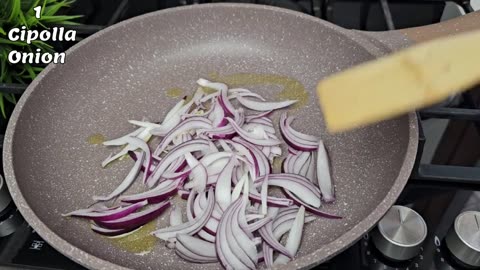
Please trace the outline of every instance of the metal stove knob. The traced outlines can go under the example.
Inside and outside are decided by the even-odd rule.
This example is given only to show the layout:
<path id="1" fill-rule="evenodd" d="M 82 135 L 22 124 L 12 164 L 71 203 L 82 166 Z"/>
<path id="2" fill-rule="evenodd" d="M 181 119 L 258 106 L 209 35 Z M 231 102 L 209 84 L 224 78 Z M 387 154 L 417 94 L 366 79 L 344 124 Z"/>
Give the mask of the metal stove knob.
<path id="1" fill-rule="evenodd" d="M 446 238 L 446 245 L 449 251 L 461 262 L 473 267 L 480 267 L 480 212 L 476 211 L 467 211 L 460 214 L 455 220 L 454 225 L 449 231 Z"/>
<path id="2" fill-rule="evenodd" d="M 419 254 L 421 246 L 427 235 L 427 227 L 425 222 L 419 214 L 410 208 L 402 206 L 393 206 L 380 221 L 372 234 L 372 239 L 375 246 L 385 257 L 397 261 L 404 261 L 412 258 Z"/>

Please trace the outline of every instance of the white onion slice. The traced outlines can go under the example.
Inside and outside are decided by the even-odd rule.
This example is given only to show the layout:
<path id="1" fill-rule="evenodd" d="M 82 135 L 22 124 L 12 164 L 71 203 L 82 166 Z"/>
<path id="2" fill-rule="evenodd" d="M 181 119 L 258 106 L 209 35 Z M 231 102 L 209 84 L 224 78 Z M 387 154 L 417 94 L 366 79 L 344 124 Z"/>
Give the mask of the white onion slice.
<path id="1" fill-rule="evenodd" d="M 244 98 L 240 96 L 237 96 L 237 99 L 243 106 L 252 110 L 261 111 L 268 111 L 275 110 L 287 107 L 297 102 L 297 100 L 290 100 L 278 102 L 269 102 L 257 101 Z"/>
<path id="2" fill-rule="evenodd" d="M 299 249 L 302 237 L 302 233 L 304 225 L 305 213 L 305 209 L 302 205 L 299 210 L 289 234 L 285 247 L 291 254 L 295 255 Z M 288 262 L 292 259 L 282 254 L 281 254 L 275 259 L 274 264 L 283 264 Z"/>
<path id="3" fill-rule="evenodd" d="M 317 169 L 317 174 L 318 184 L 322 193 L 322 197 L 325 202 L 333 202 L 335 199 L 334 190 L 330 173 L 330 169 L 328 157 L 323 141 L 319 141 L 318 146 Z"/>

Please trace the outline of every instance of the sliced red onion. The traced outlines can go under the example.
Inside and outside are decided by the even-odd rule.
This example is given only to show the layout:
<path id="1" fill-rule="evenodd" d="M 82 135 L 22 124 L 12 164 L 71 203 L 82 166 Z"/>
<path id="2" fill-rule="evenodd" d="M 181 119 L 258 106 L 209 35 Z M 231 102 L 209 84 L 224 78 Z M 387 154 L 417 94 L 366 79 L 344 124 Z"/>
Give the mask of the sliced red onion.
<path id="1" fill-rule="evenodd" d="M 186 200 L 188 197 L 190 193 L 190 191 L 184 190 L 179 189 L 178 191 L 177 189 L 177 193 L 182 199 Z"/>
<path id="2" fill-rule="evenodd" d="M 269 102 L 257 101 L 244 98 L 238 95 L 237 99 L 243 106 L 249 109 L 259 111 L 268 111 L 275 110 L 287 107 L 297 102 L 297 100 L 290 100 L 278 102 Z"/>
<path id="3" fill-rule="evenodd" d="M 193 139 L 191 134 L 187 133 L 183 133 L 175 137 L 172 141 L 174 145 L 178 145 L 185 142 Z"/>
<path id="4" fill-rule="evenodd" d="M 131 195 L 124 195 L 119 198 L 123 202 L 127 202 L 132 203 L 140 201 L 146 200 L 150 203 L 156 203 L 161 202 L 169 198 L 175 194 L 183 181 L 183 179 L 177 179 L 177 180 L 170 182 L 166 185 L 158 186 L 155 188 L 144 192 Z"/>
<path id="5" fill-rule="evenodd" d="M 185 158 L 188 164 L 191 169 L 190 177 L 191 181 L 185 184 L 184 188 L 188 189 L 192 189 L 196 191 L 197 192 L 201 192 L 205 191 L 208 180 L 208 173 L 206 168 L 190 153 L 186 153 Z"/>
<path id="6" fill-rule="evenodd" d="M 273 249 L 265 242 L 263 242 L 262 247 L 264 257 L 264 261 L 267 267 L 268 268 L 270 269 L 273 265 Z"/>
<path id="7" fill-rule="evenodd" d="M 272 248 L 283 254 L 284 254 L 289 257 L 293 257 L 294 254 L 291 254 L 289 250 L 287 249 L 274 237 L 272 229 L 272 221 L 270 221 L 259 229 L 258 231 L 263 240 Z"/>
<path id="8" fill-rule="evenodd" d="M 106 146 L 119 146 L 127 144 L 128 143 L 124 140 L 128 137 L 134 137 L 138 136 L 141 132 L 145 130 L 145 128 L 143 127 L 141 127 L 128 134 L 118 138 L 106 141 L 105 140 L 102 144 Z"/>
<path id="9" fill-rule="evenodd" d="M 110 210 L 102 211 L 98 212 L 90 209 L 83 209 L 64 214 L 61 216 L 70 216 L 81 217 L 90 219 L 94 221 L 106 221 L 119 219 L 125 217 L 143 207 L 147 205 L 147 201 L 146 200 L 124 207 L 120 207 Z"/>
<path id="10" fill-rule="evenodd" d="M 277 224 L 275 222 L 277 221 L 274 221 L 273 229 L 273 233 L 276 239 L 280 239 L 283 235 L 291 229 L 294 223 L 295 217 L 296 217 L 296 213 L 292 213 L 291 215 L 288 215 L 288 219 L 286 219 L 282 222 Z M 305 224 L 312 222 L 312 221 L 316 220 L 315 216 L 305 216 Z"/>
<path id="11" fill-rule="evenodd" d="M 146 157 L 146 168 L 143 178 L 143 183 L 145 183 L 148 176 L 149 176 L 152 163 L 152 157 L 150 149 L 147 143 L 144 141 L 140 139 L 132 137 L 128 137 L 130 138 L 126 138 L 127 143 L 132 146 L 142 150 L 145 153 Z"/>
<path id="12" fill-rule="evenodd" d="M 130 214 L 127 216 L 118 219 L 105 221 L 97 221 L 97 223 L 103 227 L 110 229 L 122 229 L 136 227 L 141 226 L 145 224 L 159 216 L 164 210 L 170 206 L 170 202 L 164 202 L 156 205 L 152 207 L 142 211 Z"/>
<path id="13" fill-rule="evenodd" d="M 261 134 L 262 137 L 266 134 L 264 133 L 274 134 L 275 132 L 273 125 L 267 125 L 255 122 L 255 120 L 250 121 L 252 122 L 245 123 L 242 127 L 243 129 L 252 134 L 257 133 L 259 136 L 259 138 Z"/>
<path id="14" fill-rule="evenodd" d="M 219 127 L 225 117 L 225 113 L 222 107 L 218 102 L 218 101 L 219 100 L 215 99 L 212 105 L 213 110 L 212 112 L 208 117 L 209 120 L 211 120 L 213 128 L 214 127 Z"/>
<path id="15" fill-rule="evenodd" d="M 267 213 L 267 206 L 268 188 L 268 175 L 266 175 L 262 183 L 261 190 L 261 209 L 260 213 L 266 215 Z"/>
<path id="16" fill-rule="evenodd" d="M 316 152 L 311 152 L 311 156 L 307 171 L 305 177 L 308 179 L 313 183 L 317 183 L 317 173 L 316 169 L 317 157 Z"/>
<path id="17" fill-rule="evenodd" d="M 227 164 L 224 169 L 220 173 L 216 184 L 215 191 L 215 197 L 216 201 L 222 210 L 225 211 L 231 203 L 231 180 L 234 167 L 236 163 L 236 160 L 234 156 L 232 156 Z"/>
<path id="18" fill-rule="evenodd" d="M 140 158 L 135 162 L 135 164 L 127 175 L 119 186 L 107 196 L 93 196 L 93 200 L 98 201 L 107 201 L 112 199 L 118 196 L 124 192 L 132 185 L 141 169 L 145 156 L 145 152 L 143 153 L 142 153 Z"/>
<path id="19" fill-rule="evenodd" d="M 245 183 L 247 182 L 249 177 L 248 178 L 248 173 L 247 173 L 243 175 L 235 186 L 231 194 L 231 199 L 232 201 L 236 201 L 240 196 L 240 195 Z"/>
<path id="20" fill-rule="evenodd" d="M 174 226 L 179 225 L 183 223 L 182 218 L 182 213 L 181 208 L 175 205 L 174 204 L 170 213 L 170 217 L 169 222 L 170 220 L 170 226 Z"/>
<path id="21" fill-rule="evenodd" d="M 191 191 L 188 197 L 186 207 L 186 215 L 189 222 L 195 221 L 194 220 L 195 218 L 193 210 L 194 208 L 194 204 L 197 194 L 195 191 Z"/>
<path id="22" fill-rule="evenodd" d="M 248 160 L 253 163 L 255 167 L 256 176 L 263 176 L 271 172 L 271 166 L 268 160 L 258 147 L 240 138 L 236 137 L 231 140 L 238 144 L 234 144 L 235 149 L 249 158 L 248 155 L 251 155 L 252 158 Z M 240 146 L 237 145 L 240 144 Z"/>
<path id="23" fill-rule="evenodd" d="M 180 123 L 181 119 L 181 115 L 188 111 L 191 106 L 191 103 L 185 104 L 185 101 L 186 97 L 185 97 L 175 105 L 166 115 L 164 119 L 166 119 L 162 122 L 161 127 L 154 128 L 151 132 L 152 134 L 156 134 L 158 136 L 165 136 L 171 130 Z"/>
<path id="24" fill-rule="evenodd" d="M 292 205 L 293 205 L 293 200 L 286 198 L 281 198 L 269 196 L 267 196 L 267 205 L 271 207 L 288 207 Z M 252 202 L 256 202 L 261 203 L 261 195 L 250 192 L 249 197 L 249 198 Z"/>
<path id="25" fill-rule="evenodd" d="M 285 174 L 272 174 L 268 176 L 269 185 L 281 187 L 293 193 L 304 202 L 312 206 L 317 208 L 321 206 L 320 196 L 320 192 L 317 187 L 312 184 L 308 179 L 299 175 L 291 174 L 283 173 Z M 257 179 L 254 183 L 262 183 L 266 177 L 264 176 Z"/>
<path id="26" fill-rule="evenodd" d="M 191 153 L 196 151 L 200 151 L 209 148 L 209 144 L 208 141 L 200 139 L 196 139 L 181 144 L 172 149 L 159 163 L 156 167 L 149 179 L 147 179 L 147 185 L 150 187 L 154 186 L 157 183 L 161 176 L 173 161 L 180 157 L 182 157 L 187 153 Z"/>
<path id="27" fill-rule="evenodd" d="M 90 225 L 92 230 L 93 231 L 97 233 L 105 236 L 114 237 L 121 236 L 125 236 L 134 232 L 138 230 L 141 227 L 136 228 L 120 229 L 109 229 L 101 227 L 94 223 Z"/>
<path id="28" fill-rule="evenodd" d="M 257 114 L 248 115 L 245 117 L 247 122 L 249 122 L 253 120 L 253 119 L 257 119 L 260 118 L 265 117 L 271 114 L 274 111 L 267 111 Z"/>
<path id="29" fill-rule="evenodd" d="M 222 90 L 220 93 L 218 100 L 219 103 L 223 109 L 226 115 L 227 116 L 234 115 L 235 109 L 236 108 L 232 105 L 227 96 L 227 90 Z"/>
<path id="30" fill-rule="evenodd" d="M 214 192 L 212 188 L 208 192 L 208 206 L 205 210 L 201 216 L 197 216 L 192 220 L 188 222 L 175 226 L 160 229 L 151 233 L 161 239 L 166 241 L 171 238 L 173 238 L 178 234 L 185 234 L 192 235 L 196 233 L 202 229 L 205 225 L 209 219 L 212 213 L 215 204 L 214 197 Z"/>
<path id="31" fill-rule="evenodd" d="M 215 248 L 215 244 L 201 240 L 186 234 L 178 234 L 176 238 L 177 239 L 176 244 L 176 249 L 179 246 L 183 246 L 187 250 L 196 255 L 202 257 L 202 262 L 208 261 L 211 262 L 217 262 L 217 256 Z"/>
<path id="32" fill-rule="evenodd" d="M 237 220 L 235 219 L 237 210 L 241 208 L 242 203 L 242 199 L 240 198 L 227 208 L 223 215 L 218 228 L 216 240 L 216 250 L 220 260 L 226 269 L 243 269 L 247 268 L 251 269 L 255 269 L 258 258 L 256 258 L 257 252 L 255 244 L 240 227 Z M 255 258 L 252 258 L 248 255 L 254 253 Z"/>
<path id="33" fill-rule="evenodd" d="M 121 145 L 126 145 L 123 149 L 116 154 L 113 155 L 113 154 L 108 157 L 102 162 L 101 166 L 104 167 L 106 166 L 115 160 L 116 160 L 123 157 L 132 151 L 137 151 L 138 147 L 128 143 L 127 139 L 132 137 L 130 136 L 124 136 L 121 138 L 117 139 L 117 143 L 121 142 L 120 146 Z M 135 137 L 137 138 L 144 141 L 148 141 L 151 137 L 150 130 L 149 128 L 142 128 L 142 131 Z"/>
<path id="34" fill-rule="evenodd" d="M 203 129 L 207 129 L 212 127 L 212 123 L 208 119 L 200 117 L 192 117 L 183 121 L 177 126 L 173 129 L 167 134 L 165 136 L 159 144 L 154 152 L 154 155 L 159 156 L 165 149 L 172 140 L 178 135 L 191 130 Z"/>
<path id="35" fill-rule="evenodd" d="M 289 146 L 297 150 L 304 151 L 315 151 L 318 147 L 318 139 L 317 137 L 301 133 L 293 129 L 290 125 L 294 118 L 287 118 L 287 114 L 283 113 L 280 118 L 280 130 L 283 137 Z"/>
<path id="36" fill-rule="evenodd" d="M 130 120 L 128 120 L 129 123 L 137 126 L 151 129 L 161 127 L 161 125 L 154 123 L 146 121 Z"/>
<path id="37" fill-rule="evenodd" d="M 227 119 L 232 126 L 235 130 L 240 136 L 241 137 L 247 141 L 256 145 L 267 146 L 275 146 L 280 144 L 282 143 L 278 140 L 274 139 L 257 139 L 255 138 L 250 134 L 235 123 L 234 119 L 228 118 Z"/>
<path id="38" fill-rule="evenodd" d="M 196 83 L 201 86 L 214 89 L 220 92 L 221 91 L 227 91 L 228 89 L 227 85 L 223 83 L 215 82 L 211 82 L 205 79 L 201 78 L 196 81 Z"/>
<path id="39" fill-rule="evenodd" d="M 265 100 L 262 96 L 247 89 L 241 88 L 233 88 L 228 90 L 228 91 L 231 95 L 229 97 L 229 99 L 237 98 L 238 96 L 245 97 L 251 97 L 256 98 L 262 101 L 266 101 Z"/>
<path id="40" fill-rule="evenodd" d="M 317 176 L 318 184 L 322 193 L 323 197 L 322 197 L 325 202 L 333 202 L 335 199 L 334 190 L 330 173 L 330 169 L 328 156 L 323 141 L 319 141 L 318 144 L 317 170 Z"/>
<path id="41" fill-rule="evenodd" d="M 259 220 L 251 224 L 249 224 L 248 229 L 251 232 L 257 231 L 258 230 L 264 226 L 272 220 L 272 218 L 270 217 L 266 217 L 264 218 Z"/>
<path id="42" fill-rule="evenodd" d="M 215 238 L 216 238 L 214 235 L 210 234 L 207 232 L 203 230 L 202 230 L 197 233 L 197 236 L 203 240 L 213 243 L 215 242 Z"/>
<path id="43" fill-rule="evenodd" d="M 304 206 L 305 207 L 307 211 L 321 217 L 332 219 L 343 219 L 341 218 L 343 217 L 328 213 L 327 213 L 317 208 L 311 206 L 299 199 L 293 194 L 289 191 L 284 189 L 284 191 L 287 197 L 291 198 L 294 202 L 296 204 L 300 206 Z"/>
<path id="44" fill-rule="evenodd" d="M 312 160 L 314 156 L 314 152 L 310 152 L 298 151 L 297 154 L 288 154 L 286 159 L 284 165 L 283 171 L 287 173 L 291 173 L 300 175 L 305 177 L 310 180 L 311 183 L 312 181 L 313 180 L 307 177 L 308 173 L 309 170 L 313 171 L 312 164 Z M 310 178 L 311 176 L 311 172 L 309 176 Z"/>
<path id="45" fill-rule="evenodd" d="M 288 238 L 286 242 L 285 248 L 294 256 L 297 252 L 300 246 L 302 237 L 302 233 L 304 225 L 305 213 L 305 209 L 302 205 L 298 212 L 291 229 Z M 293 257 L 288 257 L 281 254 L 275 259 L 274 264 L 281 264 L 288 263 Z"/>

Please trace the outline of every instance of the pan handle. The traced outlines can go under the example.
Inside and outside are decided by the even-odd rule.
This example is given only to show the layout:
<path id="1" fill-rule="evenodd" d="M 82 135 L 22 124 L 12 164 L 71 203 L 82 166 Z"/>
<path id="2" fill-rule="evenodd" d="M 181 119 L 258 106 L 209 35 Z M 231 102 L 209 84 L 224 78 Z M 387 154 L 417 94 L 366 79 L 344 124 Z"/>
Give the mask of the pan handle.
<path id="1" fill-rule="evenodd" d="M 396 30 L 407 37 L 411 41 L 418 43 L 430 40 L 441 37 L 448 36 L 470 31 L 476 30 L 480 30 L 480 11 L 475 11 L 477 12 L 472 12 L 466 15 L 442 22 L 425 26 Z"/>
<path id="2" fill-rule="evenodd" d="M 376 54 L 379 56 L 391 53 L 393 51 L 399 50 L 417 43 L 428 41 L 437 38 L 457 34 L 474 30 L 480 30 L 480 11 L 476 11 L 450 20 L 425 26 L 388 31 L 379 32 L 363 31 L 354 30 L 352 31 L 366 38 L 378 48 L 380 52 Z"/>

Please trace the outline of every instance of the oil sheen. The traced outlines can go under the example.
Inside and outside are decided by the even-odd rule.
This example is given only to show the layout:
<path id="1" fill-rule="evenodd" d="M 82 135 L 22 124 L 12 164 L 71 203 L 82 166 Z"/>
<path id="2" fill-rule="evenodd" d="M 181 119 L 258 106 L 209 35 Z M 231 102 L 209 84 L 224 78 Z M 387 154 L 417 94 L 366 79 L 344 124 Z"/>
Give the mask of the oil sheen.
<path id="1" fill-rule="evenodd" d="M 105 141 L 105 136 L 99 133 L 95 133 L 97 134 L 93 134 L 87 138 L 87 142 L 92 145 L 96 145 L 101 144 Z"/>
<path id="2" fill-rule="evenodd" d="M 308 103 L 309 97 L 308 93 L 302 83 L 295 79 L 287 76 L 272 74 L 239 73 L 228 75 L 221 75 L 215 72 L 209 74 L 209 78 L 213 81 L 222 82 L 226 84 L 231 88 L 251 86 L 262 85 L 277 85 L 284 88 L 275 96 L 276 100 L 294 99 L 299 101 L 293 105 L 294 109 L 302 108 Z"/>
<path id="3" fill-rule="evenodd" d="M 127 235 L 115 238 L 108 238 L 114 245 L 126 251 L 140 255 L 146 254 L 152 251 L 156 245 L 158 240 L 159 239 L 152 235 L 150 233 L 156 229 L 156 220 L 153 221 L 143 226 L 139 229 L 132 233 Z"/>

